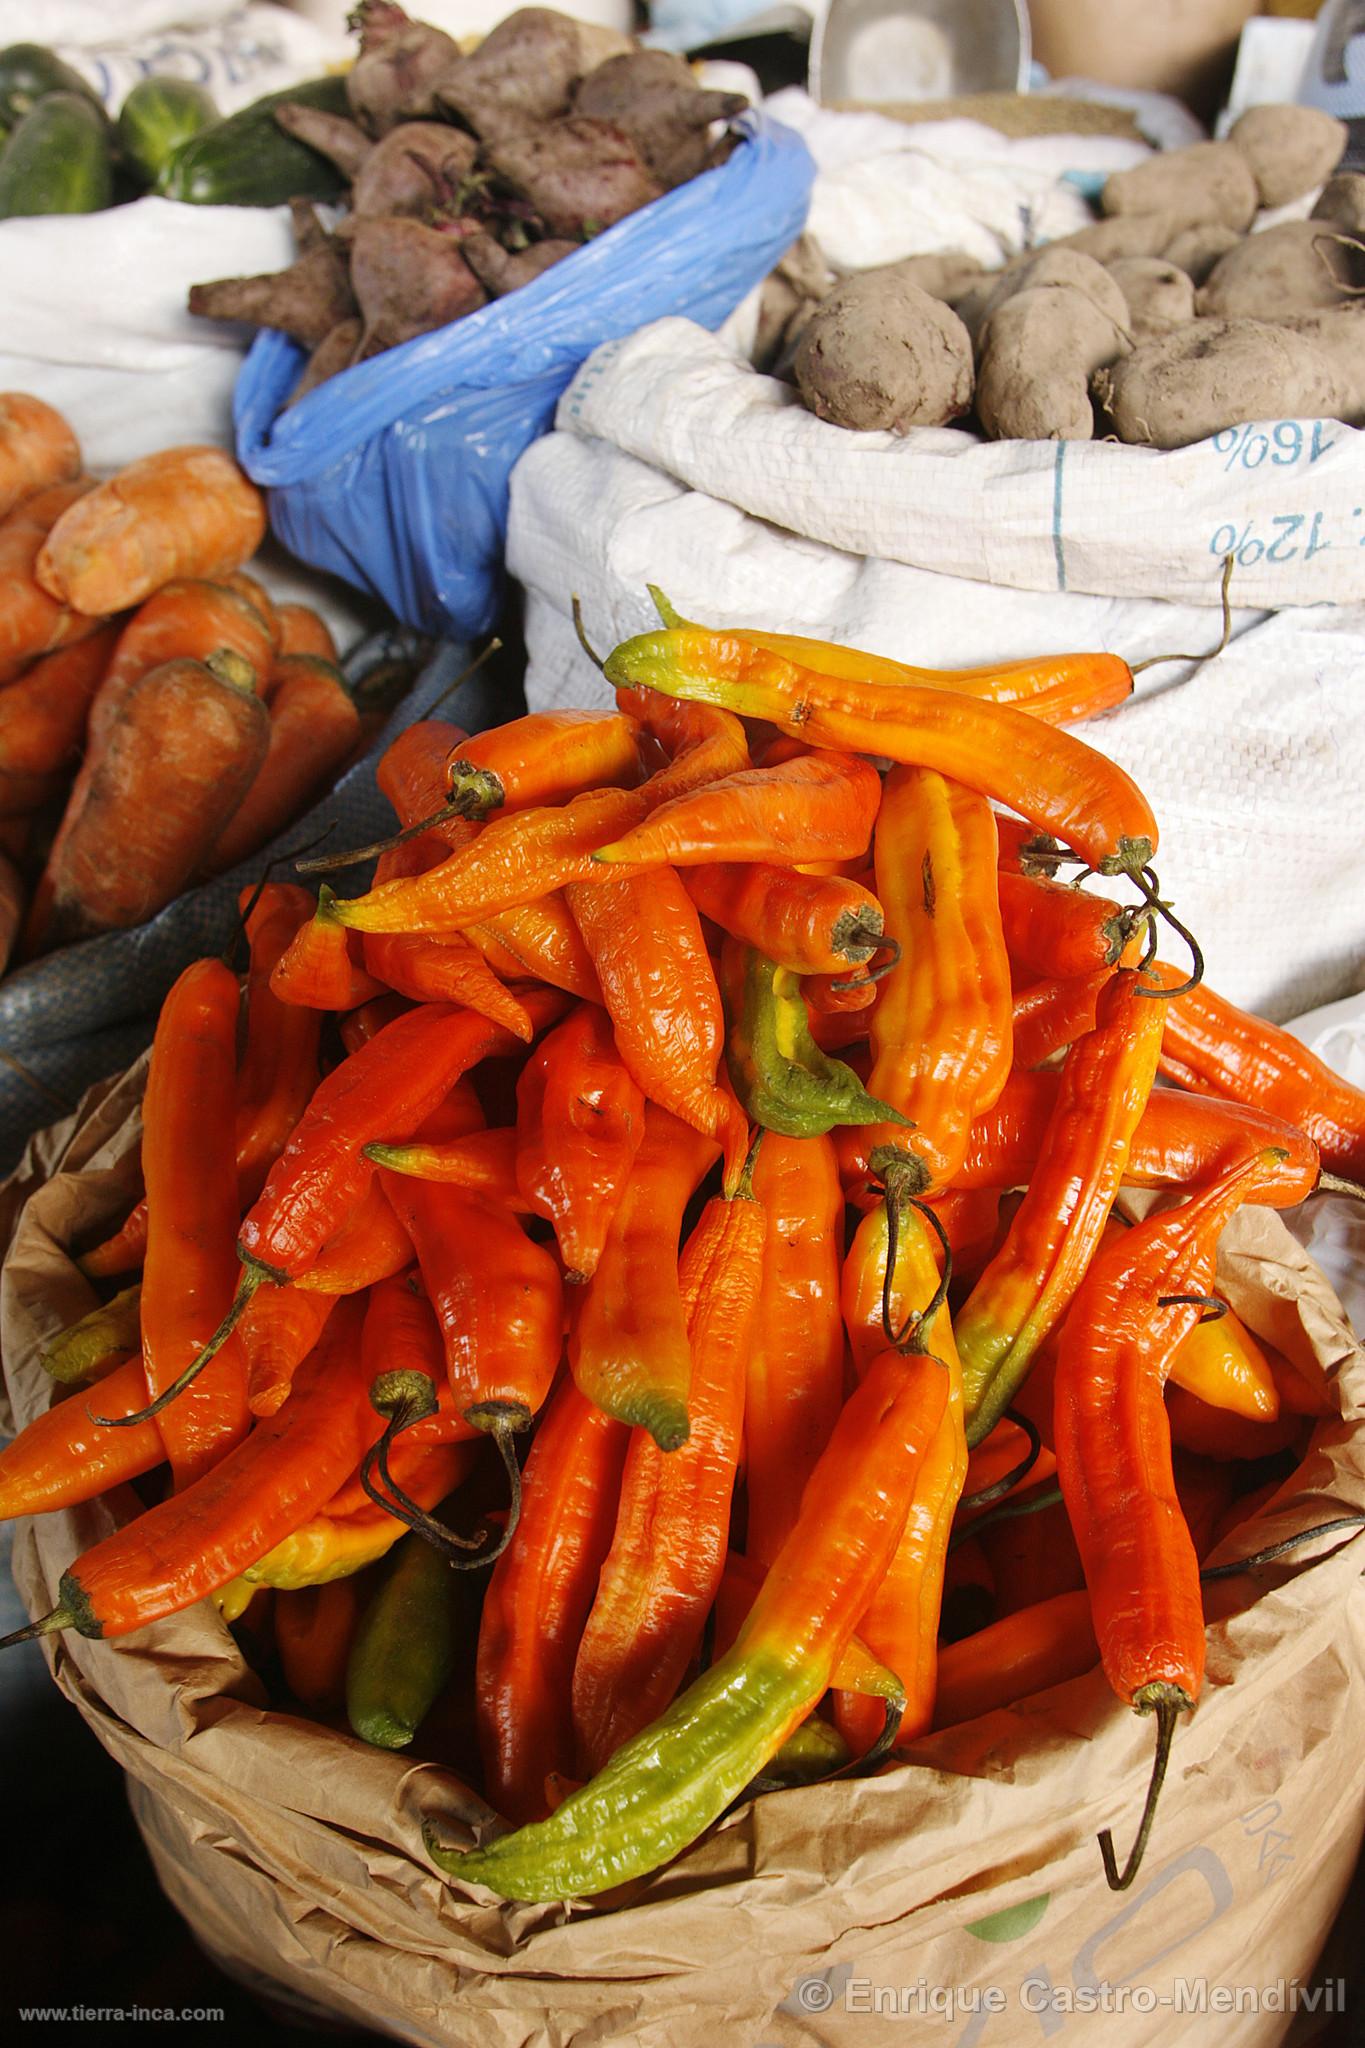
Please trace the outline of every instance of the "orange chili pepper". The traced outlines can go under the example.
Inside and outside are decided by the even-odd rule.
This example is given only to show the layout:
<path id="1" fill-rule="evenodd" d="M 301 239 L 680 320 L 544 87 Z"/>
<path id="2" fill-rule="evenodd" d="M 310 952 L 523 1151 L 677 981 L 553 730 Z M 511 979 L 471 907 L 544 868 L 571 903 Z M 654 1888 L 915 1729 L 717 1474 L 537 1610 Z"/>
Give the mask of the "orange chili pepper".
<path id="1" fill-rule="evenodd" d="M 239 1576 L 284 1537 L 307 1521 L 357 1464 L 382 1427 L 369 1401 L 369 1381 L 360 1367 L 359 1304 L 341 1303 L 315 1352 L 299 1374 L 291 1399 L 193 1482 L 87 1550 L 61 1577 L 57 1608 L 5 1643 L 75 1627 L 83 1636 L 109 1638 L 123 1635 L 189 1606 Z"/>
<path id="2" fill-rule="evenodd" d="M 1090 974 L 1102 968 L 1135 965 L 1141 956 L 1151 916 L 1149 905 L 1121 906 L 1069 884 L 1003 869 L 998 872 L 997 882 L 1004 940 L 1011 964 L 1030 978 L 1042 976 L 1061 978 Z"/>
<path id="3" fill-rule="evenodd" d="M 1088 1594 L 1084 1590 L 1065 1592 L 1020 1609 L 941 1650 L 934 1729 L 954 1727 L 1090 1672 L 1098 1660 Z"/>
<path id="4" fill-rule="evenodd" d="M 914 687 L 898 691 L 820 674 L 757 648 L 736 634 L 677 630 L 639 636 L 614 649 L 604 668 L 613 684 L 635 684 L 769 721 L 812 745 L 885 757 L 930 769 L 1007 804 L 1043 831 L 1053 833 L 1102 872 L 1138 872 L 1151 861 L 1159 837 L 1151 807 L 1124 770 L 1073 736 L 1008 705 L 981 702 L 948 689 Z"/>
<path id="5" fill-rule="evenodd" d="M 1086 974 L 1040 980 L 1015 991 L 1013 1003 L 1014 1063 L 1019 1070 L 1034 1069 L 1092 1027 L 1099 997 L 1113 970 L 1107 967 Z"/>
<path id="6" fill-rule="evenodd" d="M 967 1469 L 961 1375 L 949 1317 L 941 1298 L 941 1257 L 933 1234 L 914 1205 L 898 1203 L 890 1188 L 884 1206 L 861 1221 L 845 1265 L 846 1321 L 859 1370 L 869 1372 L 895 1333 L 914 1330 L 916 1347 L 936 1357 L 947 1381 L 947 1399 L 940 1421 L 915 1469 L 902 1533 L 885 1573 L 856 1627 L 871 1655 L 894 1672 L 906 1696 L 899 1730 L 904 1740 L 926 1732 L 932 1721 L 936 1686 L 937 1646 L 948 1542 Z M 835 1723 L 854 1753 L 868 1751 L 879 1735 L 884 1714 L 875 1699 L 855 1693 L 838 1693 L 835 1702 Z M 879 1345 L 872 1349 L 862 1301 L 874 1276 Z"/>
<path id="7" fill-rule="evenodd" d="M 366 935 L 362 942 L 366 970 L 383 984 L 415 1000 L 459 1002 L 498 1023 L 528 1043 L 533 1034 L 530 1018 L 524 1007 L 493 973 L 481 952 L 461 935 Z M 380 855 L 375 874 L 379 883 L 422 873 L 446 857 L 447 850 L 430 832 Z"/>
<path id="8" fill-rule="evenodd" d="M 480 1196 L 514 1214 L 542 1214 L 541 1209 L 523 1196 L 517 1180 L 517 1133 L 515 1127 L 501 1127 L 435 1143 L 423 1139 L 405 1146 L 371 1145 L 366 1152 L 378 1166 L 419 1179 L 450 1184 Z"/>
<path id="9" fill-rule="evenodd" d="M 281 1594 L 274 1608 L 275 1640 L 286 1685 L 295 1698 L 315 1715 L 335 1712 L 344 1701 L 347 1660 L 360 1613 L 360 1600 L 353 1577 L 345 1577 Z"/>
<path id="10" fill-rule="evenodd" d="M 344 1051 L 350 1055 L 387 1025 L 413 1007 L 411 1002 L 393 993 L 386 993 L 337 1019 L 337 1029 Z"/>
<path id="11" fill-rule="evenodd" d="M 674 870 L 663 867 L 638 876 L 569 887 L 565 895 L 593 958 L 624 1067 L 647 1097 L 722 1145 L 728 1186 L 733 1185 L 749 1143 L 748 1123 L 733 1096 L 717 1086 L 716 1075 L 726 1033 L 720 993 L 695 909 Z"/>
<path id="12" fill-rule="evenodd" d="M 645 821 L 593 853 L 594 862 L 651 867 L 769 859 L 776 855 L 792 863 L 864 857 L 877 815 L 882 785 L 874 767 L 857 756 L 806 750 L 790 761 L 742 770 L 654 808 Z"/>
<path id="13" fill-rule="evenodd" d="M 59 1401 L 28 1423 L 0 1452 L 0 1520 L 74 1506 L 152 1470 L 165 1460 L 167 1449 L 154 1419 L 127 1428 L 102 1427 L 90 1417 L 88 1397 L 79 1394 Z M 131 1416 L 146 1405 L 146 1380 L 140 1355 L 134 1353 L 98 1382 L 98 1402 L 104 1413 L 113 1417 Z"/>
<path id="14" fill-rule="evenodd" d="M 1011 1057 L 1011 1001 L 998 898 L 995 819 L 984 798 L 927 769 L 899 766 L 887 776 L 875 845 L 877 888 L 903 955 L 885 979 L 869 1025 L 873 1059 L 868 1092 L 898 1109 L 915 1127 L 911 1134 L 888 1123 L 861 1132 L 862 1158 L 883 1146 L 910 1157 L 914 1194 L 952 1182 L 965 1149 L 972 1120 L 996 1100 L 1009 1073 Z"/>
<path id="15" fill-rule="evenodd" d="M 670 1702 L 698 1644 L 723 1573 L 744 1411 L 745 1369 L 759 1304 L 767 1214 L 743 1182 L 733 1198 L 712 1197 L 688 1240 L 679 1265 L 679 1286 L 693 1364 L 687 1398 L 687 1442 L 666 1455 L 643 1430 L 634 1434 L 626 1454 L 615 1531 L 574 1664 L 572 1695 L 574 1726 L 581 1760 L 594 1771 Z"/>
<path id="16" fill-rule="evenodd" d="M 569 1362 L 582 1395 L 619 1420 L 646 1428 L 662 1450 L 673 1451 L 687 1439 L 687 1402 L 691 1356 L 677 1274 L 676 1253 L 684 1210 L 715 1156 L 715 1145 L 652 1103 L 646 1103 L 644 1136 L 592 1280 L 577 1295 L 569 1336 Z"/>
<path id="17" fill-rule="evenodd" d="M 1255 1107 L 1282 1118 L 1305 1132 L 1317 1146 L 1325 1167 L 1353 1178 L 1365 1177 L 1365 1091 L 1353 1087 L 1286 1031 L 1241 1009 L 1202 985 L 1171 1000 L 1161 1071 L 1188 1089 Z M 1174 979 L 1173 971 L 1158 964 L 1157 974 Z"/>
<path id="18" fill-rule="evenodd" d="M 1304 1417 L 1283 1410 L 1275 1420 L 1254 1420 L 1208 1404 L 1195 1395 L 1167 1381 L 1166 1415 L 1171 1441 L 1183 1449 L 1214 1460 L 1255 1461 L 1297 1445 L 1304 1431 Z"/>
<path id="19" fill-rule="evenodd" d="M 259 1290 L 247 1305 L 236 1331 L 246 1359 L 248 1402 L 252 1414 L 259 1417 L 274 1414 L 288 1397 L 295 1373 L 317 1343 L 338 1296 L 330 1293 L 307 1292 L 291 1285 Z"/>
<path id="20" fill-rule="evenodd" d="M 1096 1026 L 1069 1053 L 1041 1154 L 1020 1207 L 1001 1248 L 975 1286 L 953 1325 L 963 1372 L 969 1446 L 980 1441 L 1004 1411 L 1040 1343 L 1062 1318 L 1089 1264 L 1127 1167 L 1133 1136 L 1153 1088 L 1166 1004 L 1142 997 L 1136 973 L 1120 969 L 1101 995 Z"/>
<path id="21" fill-rule="evenodd" d="M 597 1004 L 582 1004 L 547 1034 L 523 1068 L 517 1084 L 516 1184 L 524 1203 L 553 1224 L 568 1280 L 589 1279 L 595 1271 L 644 1133 L 644 1096 L 619 1054 L 609 1017 Z"/>
<path id="22" fill-rule="evenodd" d="M 562 1354 L 564 1318 L 561 1276 L 552 1254 L 530 1240 L 512 1215 L 455 1186 L 414 1179 L 380 1169 L 385 1191 L 414 1246 L 425 1288 L 440 1325 L 449 1381 L 463 1419 L 493 1437 L 507 1468 L 514 1494 L 508 1533 L 516 1526 L 518 1476 L 511 1437 L 529 1425 L 545 1401 Z"/>
<path id="23" fill-rule="evenodd" d="M 251 951 L 247 982 L 245 1048 L 236 1080 L 236 1160 L 239 1211 L 253 1202 L 316 1085 L 320 1017 L 308 1010 L 281 1003 L 269 987 L 274 966 L 314 906 L 307 892 L 291 885 L 265 884 L 245 923 Z M 120 1229 L 80 1259 L 81 1269 L 94 1279 L 117 1275 L 142 1265 L 147 1239 L 147 1208 L 145 1194 Z M 255 891 L 243 891 L 238 903 L 245 912 Z"/>
<path id="24" fill-rule="evenodd" d="M 204 960 L 184 969 L 163 1002 L 155 1033 L 143 1107 L 142 1166 L 148 1209 L 148 1235 L 141 1305 L 142 1350 L 148 1393 L 155 1398 L 172 1384 L 214 1334 L 232 1300 L 237 1268 L 233 1249 L 239 1217 L 235 1165 L 235 1063 L 240 994 L 237 978 L 222 960 Z M 240 1342 L 229 1339 L 183 1400 L 159 1423 L 177 1489 L 195 1480 L 244 1437 L 250 1427 L 244 1354 Z"/>
<path id="25" fill-rule="evenodd" d="M 332 892 L 323 886 L 312 918 L 301 926 L 277 964 L 271 978 L 271 990 L 281 1002 L 324 1011 L 340 1012 L 354 1009 L 385 992 L 385 984 L 365 970 L 360 942 L 352 939 L 337 918 Z"/>
<path id="26" fill-rule="evenodd" d="M 553 1774 L 569 1779 L 575 1771 L 571 1694 L 574 1660 L 612 1538 L 629 1432 L 580 1394 L 569 1378 L 552 1395 L 536 1434 L 522 1478 L 522 1512 L 516 1533 L 494 1567 L 482 1605 L 476 1669 L 476 1715 L 490 1803 L 515 1823 L 542 1817 L 550 1810 L 545 1781 Z"/>
<path id="27" fill-rule="evenodd" d="M 990 702 L 1015 704 L 1050 722 L 1071 723 L 1117 706 L 1132 694 L 1132 672 L 1121 658 L 1107 654 L 1060 654 L 965 670 L 945 671 L 916 667 L 863 651 L 806 637 L 743 629 L 737 635 L 761 649 L 834 678 L 901 691 L 928 686 L 953 690 Z M 650 590 L 665 627 L 688 627 L 692 622 L 681 619 L 653 585 Z"/>
<path id="28" fill-rule="evenodd" d="M 1132 1185 L 1154 1187 L 1201 1185 L 1233 1160 L 1275 1145 L 1285 1154 L 1275 1178 L 1262 1197 L 1270 1206 L 1292 1206 L 1313 1191 L 1319 1180 L 1318 1150 L 1303 1132 L 1262 1111 L 1172 1089 L 1154 1089 L 1134 1134 L 1124 1177 Z M 1060 1099 L 1063 1082 L 1059 1073 L 1013 1072 L 993 1109 L 975 1121 L 955 1185 L 958 1189 L 1002 1188 L 1020 1185 L 1032 1177 L 1045 1148 L 1049 1123 Z"/>
<path id="29" fill-rule="evenodd" d="M 1195 1323 L 1213 1282 L 1218 1234 L 1272 1162 L 1257 1156 L 1240 1163 L 1177 1208 L 1148 1218 L 1097 1255 L 1075 1298 L 1059 1350 L 1054 1406 L 1060 1483 L 1084 1568 L 1105 1675 L 1119 1699 L 1158 1717 L 1158 1765 L 1135 1852 L 1120 1876 L 1107 1834 L 1101 1838 L 1110 1886 L 1124 1889 L 1140 1862 L 1177 1714 L 1194 1708 L 1201 1688 L 1204 1664 L 1204 1618 L 1197 1558 L 1175 1494 L 1170 1432 L 1161 1393 L 1175 1346 Z"/>
<path id="30" fill-rule="evenodd" d="M 1082 1564 L 1065 1507 L 1057 1497 L 1056 1475 L 1050 1474 L 1009 1495 L 1009 1516 L 992 1521 L 989 1509 L 983 1510 L 978 1538 L 990 1568 L 997 1614 L 1006 1614 L 1052 1596 L 1084 1587 Z"/>
<path id="31" fill-rule="evenodd" d="M 1240 1318 L 1223 1303 L 1223 1313 L 1197 1324 L 1177 1347 L 1171 1362 L 1169 1382 L 1211 1406 L 1256 1422 L 1273 1422 L 1280 1412 L 1280 1394 L 1270 1360 Z"/>
<path id="32" fill-rule="evenodd" d="M 689 866 L 681 878 L 698 911 L 725 932 L 751 946 L 782 967 L 800 975 L 839 975 L 871 959 L 883 941 L 883 909 L 871 890 L 845 878 L 808 876 L 793 868 L 760 862 L 712 863 Z"/>
<path id="33" fill-rule="evenodd" d="M 595 877 L 591 855 L 670 798 L 748 765 L 747 747 L 739 720 L 707 707 L 678 707 L 692 716 L 661 721 L 647 705 L 644 713 L 673 737 L 679 749 L 674 758 L 636 789 L 592 790 L 561 806 L 520 811 L 485 826 L 474 843 L 423 876 L 389 884 L 337 906 L 336 914 L 348 927 L 368 931 L 444 931 L 484 922 L 491 914 L 533 901 L 575 880 Z"/>
<path id="34" fill-rule="evenodd" d="M 476 946 L 496 973 L 512 980 L 523 977 L 539 980 L 583 1000 L 600 1003 L 601 993 L 593 963 L 561 891 L 553 891 L 533 903 L 504 910 L 466 928 L 465 937 Z"/>
<path id="35" fill-rule="evenodd" d="M 431 816 L 445 801 L 445 764 L 470 742 L 468 733 L 449 721 L 431 719 L 414 722 L 397 734 L 380 759 L 376 771 L 376 783 L 393 808 L 403 829 Z M 428 828 L 449 851 L 464 848 L 478 836 L 478 825 L 469 819 L 453 815 Z"/>
<path id="36" fill-rule="evenodd" d="M 763 1566 L 770 1564 L 796 1520 L 802 1490 L 836 1422 L 844 1395 L 844 1336 L 839 1299 L 843 1207 L 834 1148 L 830 1137 L 792 1138 L 769 1131 L 760 1146 L 753 1177 L 755 1193 L 768 1215 L 759 1309 L 749 1348 L 745 1389 L 747 1523 L 745 1552 Z"/>
<path id="37" fill-rule="evenodd" d="M 605 787 L 633 787 L 640 779 L 640 727 L 638 721 L 619 711 L 560 709 L 529 714 L 492 728 L 464 742 L 450 754 L 445 765 L 446 794 L 451 802 L 468 805 L 472 815 L 558 804 L 583 791 Z"/>

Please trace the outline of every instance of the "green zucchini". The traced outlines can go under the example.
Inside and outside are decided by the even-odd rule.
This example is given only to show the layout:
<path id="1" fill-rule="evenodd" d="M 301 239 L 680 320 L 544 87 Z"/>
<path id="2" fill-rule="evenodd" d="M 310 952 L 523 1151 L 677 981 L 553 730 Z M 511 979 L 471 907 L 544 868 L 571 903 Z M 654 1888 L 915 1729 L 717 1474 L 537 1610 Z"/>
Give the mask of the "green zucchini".
<path id="1" fill-rule="evenodd" d="M 42 99 L 54 93 L 71 93 L 83 96 L 103 112 L 103 106 L 98 94 L 82 76 L 48 49 L 35 43 L 17 43 L 0 50 L 0 126 L 12 128 Z"/>
<path id="2" fill-rule="evenodd" d="M 222 120 L 213 98 L 204 87 L 191 81 L 172 77 L 148 77 L 134 86 L 125 98 L 117 118 L 116 128 L 124 159 L 146 187 L 155 188 L 167 170 L 174 154 L 196 135 Z"/>
<path id="3" fill-rule="evenodd" d="M 316 152 L 284 133 L 274 120 L 274 108 L 291 101 L 343 115 L 349 111 L 344 77 L 328 76 L 267 96 L 194 136 L 175 151 L 158 189 L 168 198 L 199 205 L 273 206 L 295 197 L 322 199 L 338 196 L 346 187 L 341 173 Z"/>
<path id="4" fill-rule="evenodd" d="M 113 174 L 109 144 L 110 128 L 101 110 L 75 93 L 56 92 L 38 102 L 13 131 L 0 156 L 0 218 L 68 213 L 91 213 L 109 207 L 113 198 Z"/>

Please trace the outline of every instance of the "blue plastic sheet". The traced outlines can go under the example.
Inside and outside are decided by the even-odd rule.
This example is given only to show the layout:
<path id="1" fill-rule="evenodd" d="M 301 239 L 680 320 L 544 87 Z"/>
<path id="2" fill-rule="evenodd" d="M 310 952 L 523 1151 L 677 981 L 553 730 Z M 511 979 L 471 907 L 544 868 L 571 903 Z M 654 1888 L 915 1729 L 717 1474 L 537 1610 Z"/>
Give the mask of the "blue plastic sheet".
<path id="1" fill-rule="evenodd" d="M 261 334 L 244 363 L 234 400 L 238 456 L 249 475 L 268 491 L 271 525 L 292 553 L 378 597 L 404 622 L 427 633 L 467 640 L 489 630 L 497 616 L 511 469 L 528 445 L 550 428 L 559 396 L 592 350 L 661 317 L 682 315 L 714 330 L 775 263 L 804 227 L 815 167 L 802 139 L 780 124 L 753 112 L 741 118 L 741 141 L 726 162 L 625 219 L 513 294 L 444 329 L 402 345 L 338 375 L 281 414 L 304 363 L 303 351 L 281 334 Z"/>

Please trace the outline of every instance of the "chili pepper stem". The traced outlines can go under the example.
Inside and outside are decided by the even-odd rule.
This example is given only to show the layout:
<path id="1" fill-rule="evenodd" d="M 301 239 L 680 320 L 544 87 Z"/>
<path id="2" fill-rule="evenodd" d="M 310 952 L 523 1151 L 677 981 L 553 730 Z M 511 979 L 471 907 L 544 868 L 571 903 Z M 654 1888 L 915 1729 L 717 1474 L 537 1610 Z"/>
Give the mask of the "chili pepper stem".
<path id="1" fill-rule="evenodd" d="M 1201 1583 L 1234 1577 L 1274 1561 L 1310 1540 L 1349 1530 L 1356 1534 L 1365 1524 L 1365 1514 L 1350 1514 L 1306 1529 L 1231 1563 L 1206 1568 L 1200 1572 Z"/>
<path id="2" fill-rule="evenodd" d="M 46 1615 L 22 1628 L 0 1638 L 0 1650 L 46 1636 L 76 1625 L 77 1617 L 75 1611 L 60 1603 Z"/>
<path id="3" fill-rule="evenodd" d="M 1152 1829 L 1157 1803 L 1167 1770 L 1177 1716 L 1192 1707 L 1193 1702 L 1180 1688 L 1158 1681 L 1139 1689 L 1133 1696 L 1132 1705 L 1138 1713 L 1155 1712 L 1157 1719 L 1157 1741 L 1152 1773 L 1137 1836 L 1123 1871 L 1119 1872 L 1114 1852 L 1112 1832 L 1108 1829 L 1102 1830 L 1098 1838 L 1107 1884 L 1111 1890 L 1121 1891 L 1129 1888 L 1138 1873 Z"/>
<path id="4" fill-rule="evenodd" d="M 452 820 L 481 820 L 505 800 L 501 782 L 492 773 L 458 761 L 452 764 L 452 778 L 456 770 L 461 770 L 465 778 L 459 796 L 452 794 L 449 801 L 428 815 L 381 841 L 333 855 L 295 862 L 296 873 L 305 874 L 330 873 L 377 858 Z"/>
<path id="5" fill-rule="evenodd" d="M 360 1469 L 361 1485 L 369 1498 L 435 1548 L 454 1568 L 469 1569 L 485 1561 L 483 1557 L 473 1560 L 457 1555 L 460 1551 L 477 1549 L 483 1537 L 462 1538 L 431 1516 L 395 1482 L 388 1464 L 388 1453 L 398 1434 L 435 1414 L 438 1406 L 434 1381 L 428 1375 L 412 1368 L 382 1373 L 371 1384 L 370 1401 L 376 1412 L 386 1417 L 386 1429 L 366 1454 Z M 384 1492 L 374 1483 L 377 1469 Z"/>
<path id="6" fill-rule="evenodd" d="M 949 1549 L 953 1550 L 982 1531 L 996 1526 L 1009 1520 L 1025 1517 L 1062 1503 L 1063 1495 L 1060 1486 L 1052 1486 L 1035 1495 L 1027 1501 L 1015 1502 L 1006 1501 L 972 1523 L 956 1527 L 949 1540 Z M 1012 1411 L 1008 1411 L 1021 1426 L 1027 1427 L 1023 1417 Z M 994 1489 L 982 1489 L 982 1497 Z"/>
<path id="7" fill-rule="evenodd" d="M 188 1367 L 143 1409 L 122 1417 L 102 1417 L 87 1411 L 93 1424 L 102 1428 L 128 1428 L 155 1418 L 189 1387 L 231 1337 L 249 1301 L 260 1286 L 267 1281 L 281 1285 L 284 1278 L 262 1262 L 247 1258 L 232 1303 L 222 1321 L 208 1342 Z"/>
<path id="8" fill-rule="evenodd" d="M 1351 1179 L 1324 1170 L 1319 1173 L 1319 1177 L 1314 1192 L 1335 1193 L 1360 1201 L 1365 1201 L 1365 1186 Z"/>
<path id="9" fill-rule="evenodd" d="M 1222 630 L 1218 643 L 1211 649 L 1199 654 L 1190 653 L 1148 657 L 1131 666 L 1131 674 L 1135 676 L 1151 666 L 1178 661 L 1187 661 L 1201 665 L 1221 655 L 1229 643 L 1231 635 L 1231 611 L 1229 597 L 1229 587 L 1235 559 L 1234 555 L 1230 554 L 1223 559 L 1220 586 L 1220 597 L 1222 613 Z"/>
<path id="10" fill-rule="evenodd" d="M 605 664 L 588 639 L 584 625 L 581 601 L 575 592 L 571 600 L 573 625 L 580 645 L 589 659 L 600 672 L 605 673 Z"/>
<path id="11" fill-rule="evenodd" d="M 1032 1421 L 1016 1409 L 1006 1409 L 1006 1417 L 1024 1431 L 1028 1439 L 1028 1449 L 1017 1465 L 992 1484 L 972 1494 L 961 1497 L 958 1504 L 959 1510 L 981 1508 L 1001 1500 L 1028 1475 L 1040 1456 L 1042 1445 L 1040 1434 Z M 981 1523 L 972 1524 L 972 1534 L 979 1530 Z"/>

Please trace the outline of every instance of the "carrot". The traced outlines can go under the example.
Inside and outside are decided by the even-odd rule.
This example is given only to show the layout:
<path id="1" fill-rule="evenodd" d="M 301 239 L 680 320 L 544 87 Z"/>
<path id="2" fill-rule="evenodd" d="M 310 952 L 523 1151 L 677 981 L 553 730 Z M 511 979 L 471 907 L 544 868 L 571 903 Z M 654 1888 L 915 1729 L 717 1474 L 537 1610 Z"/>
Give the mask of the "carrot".
<path id="1" fill-rule="evenodd" d="M 39 554 L 36 575 L 42 589 L 80 613 L 101 614 L 130 607 L 176 577 L 224 575 L 238 568 L 254 554 L 266 532 L 265 500 L 230 457 L 217 447 L 193 446 L 168 449 L 134 462 L 60 518 Z"/>
<path id="2" fill-rule="evenodd" d="M 75 435 L 63 416 L 36 396 L 26 393 L 0 393 L 0 517 L 6 516 L 21 501 L 51 485 L 73 480 L 81 470 L 81 454 Z"/>
<path id="3" fill-rule="evenodd" d="M 208 581 L 183 579 L 167 584 L 141 606 L 122 630 L 103 685 L 91 711 L 91 739 L 102 738 L 129 689 L 140 678 L 169 660 L 184 659 L 203 661 L 224 649 L 245 660 L 252 667 L 258 692 L 263 693 L 275 657 L 268 629 L 256 610 L 236 591 Z"/>
<path id="4" fill-rule="evenodd" d="M 314 654 L 334 664 L 340 659 L 335 641 L 326 623 L 316 611 L 302 604 L 286 604 L 276 607 L 279 635 L 278 653 L 281 658 L 298 654 Z"/>
<path id="5" fill-rule="evenodd" d="M 219 874 L 256 852 L 305 809 L 314 795 L 322 793 L 357 741 L 360 717 L 338 671 L 327 660 L 311 655 L 296 655 L 277 660 L 271 672 L 270 730 L 268 751 L 252 783 L 212 850 L 208 871 Z"/>
<path id="6" fill-rule="evenodd" d="M 38 659 L 17 682 L 0 692 L 0 818 L 25 817 L 61 792 L 67 772 L 78 756 L 85 734 L 88 715 L 120 633 L 117 623 L 110 623 L 78 642 Z"/>
<path id="7" fill-rule="evenodd" d="M 94 493 L 92 480 L 81 478 L 40 491 L 11 512 L 0 527 L 0 664 L 7 670 L 87 635 L 92 629 L 92 621 L 79 615 L 35 581 L 35 567 L 52 528 L 86 494 Z"/>
<path id="8" fill-rule="evenodd" d="M 268 591 L 260 581 L 240 569 L 215 579 L 222 587 L 233 591 L 256 611 L 265 625 L 276 653 L 280 652 L 280 624 L 278 610 Z"/>
<path id="9" fill-rule="evenodd" d="M 111 731 L 92 750 L 89 775 L 75 793 L 49 866 L 52 912 L 47 939 L 55 944 L 141 922 L 169 903 L 199 866 L 258 769 L 269 744 L 269 713 L 252 688 L 249 668 L 229 654 L 205 664 L 186 660 L 166 663 L 142 678 L 128 691 Z"/>

